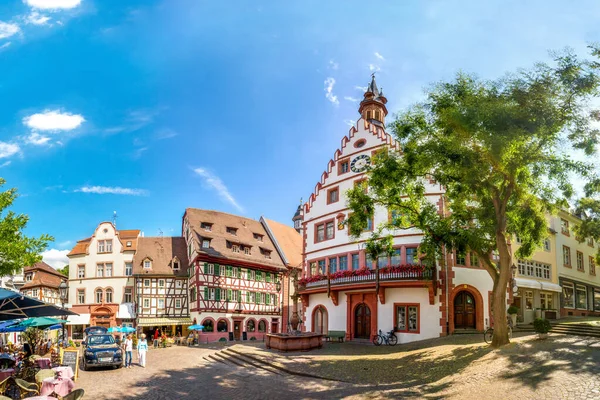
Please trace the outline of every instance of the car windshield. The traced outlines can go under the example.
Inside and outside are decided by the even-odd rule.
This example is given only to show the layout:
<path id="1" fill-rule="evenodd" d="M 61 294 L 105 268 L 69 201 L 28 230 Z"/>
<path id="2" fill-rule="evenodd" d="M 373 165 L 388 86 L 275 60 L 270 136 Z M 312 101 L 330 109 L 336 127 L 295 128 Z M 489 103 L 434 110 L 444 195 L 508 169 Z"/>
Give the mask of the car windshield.
<path id="1" fill-rule="evenodd" d="M 116 343 L 112 335 L 93 335 L 88 338 L 88 344 L 91 345 L 112 344 Z"/>

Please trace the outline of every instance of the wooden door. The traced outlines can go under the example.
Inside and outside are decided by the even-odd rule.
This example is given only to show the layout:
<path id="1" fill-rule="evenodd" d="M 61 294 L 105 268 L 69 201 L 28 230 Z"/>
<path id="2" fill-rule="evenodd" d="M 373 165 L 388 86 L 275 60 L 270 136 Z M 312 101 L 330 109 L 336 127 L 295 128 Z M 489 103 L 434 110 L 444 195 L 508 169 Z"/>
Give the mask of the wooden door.
<path id="1" fill-rule="evenodd" d="M 454 302 L 454 321 L 455 329 L 460 329 L 475 328 L 475 304 L 473 296 L 469 293 L 464 290 L 456 295 Z"/>
<path id="2" fill-rule="evenodd" d="M 370 339 L 370 332 L 371 328 L 370 323 L 371 315 L 369 307 L 364 303 L 357 305 L 355 312 L 355 326 L 354 337 L 361 339 Z"/>
<path id="3" fill-rule="evenodd" d="M 234 338 L 237 342 L 238 341 L 240 340 L 241 330 L 241 321 L 234 321 Z"/>
<path id="4" fill-rule="evenodd" d="M 277 333 L 278 331 L 278 322 L 272 322 L 271 325 L 271 333 Z"/>

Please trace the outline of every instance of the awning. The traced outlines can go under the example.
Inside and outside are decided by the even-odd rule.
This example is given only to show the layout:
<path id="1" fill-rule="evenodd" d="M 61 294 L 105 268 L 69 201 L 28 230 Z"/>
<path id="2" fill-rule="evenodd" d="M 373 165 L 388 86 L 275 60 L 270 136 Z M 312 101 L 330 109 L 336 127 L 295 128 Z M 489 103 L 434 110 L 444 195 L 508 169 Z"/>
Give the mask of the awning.
<path id="1" fill-rule="evenodd" d="M 66 325 L 89 325 L 90 323 L 90 314 L 82 314 L 78 315 L 72 315 L 68 316 L 67 322 Z"/>
<path id="2" fill-rule="evenodd" d="M 134 307 L 132 303 L 123 303 L 125 304 L 120 304 L 119 307 L 117 314 L 117 318 L 120 319 L 135 319 L 135 313 L 133 309 L 133 307 Z"/>
<path id="3" fill-rule="evenodd" d="M 165 317 L 163 318 L 139 318 L 137 325 L 140 326 L 152 326 L 173 325 L 192 325 L 193 321 L 189 318 Z"/>
<path id="4" fill-rule="evenodd" d="M 532 279 L 522 278 L 515 278 L 518 287 L 535 289 L 545 291 L 562 292 L 562 288 L 560 285 L 548 282 L 544 282 Z"/>

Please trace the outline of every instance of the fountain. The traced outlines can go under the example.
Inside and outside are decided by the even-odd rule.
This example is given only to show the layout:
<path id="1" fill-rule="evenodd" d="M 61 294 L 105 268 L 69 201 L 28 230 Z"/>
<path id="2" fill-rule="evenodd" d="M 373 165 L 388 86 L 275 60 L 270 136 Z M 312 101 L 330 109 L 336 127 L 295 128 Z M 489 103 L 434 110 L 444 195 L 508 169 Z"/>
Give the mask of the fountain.
<path id="1" fill-rule="evenodd" d="M 298 269 L 292 270 L 294 286 L 294 293 L 291 297 L 293 301 L 293 314 L 290 322 L 292 329 L 289 333 L 284 333 L 266 334 L 266 349 L 275 349 L 286 352 L 289 351 L 308 351 L 317 348 L 321 348 L 323 335 L 311 332 L 301 332 L 298 328 L 300 321 L 297 308 L 297 301 L 299 297 L 298 290 Z"/>

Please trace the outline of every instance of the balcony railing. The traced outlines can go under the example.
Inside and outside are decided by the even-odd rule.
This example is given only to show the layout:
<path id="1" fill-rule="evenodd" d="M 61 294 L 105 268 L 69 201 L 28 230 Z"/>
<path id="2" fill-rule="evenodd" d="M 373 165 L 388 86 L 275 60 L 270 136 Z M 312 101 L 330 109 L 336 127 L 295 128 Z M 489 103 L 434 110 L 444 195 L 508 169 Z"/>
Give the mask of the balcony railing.
<path id="1" fill-rule="evenodd" d="M 380 270 L 379 277 L 380 282 L 399 281 L 412 281 L 416 280 L 429 281 L 435 279 L 435 269 L 420 269 L 419 268 L 387 272 Z M 333 286 L 361 283 L 376 282 L 376 270 L 362 270 L 359 274 L 355 275 L 338 277 L 330 276 L 330 285 Z M 320 275 L 321 279 L 308 282 L 299 282 L 299 290 L 325 287 L 328 285 L 328 279 L 326 275 Z"/>

